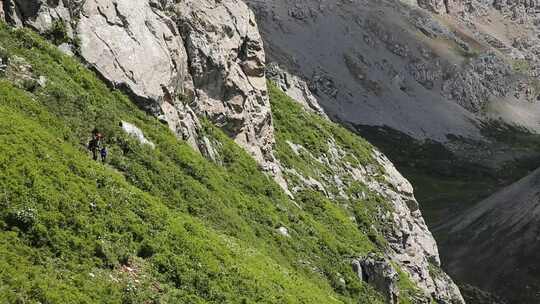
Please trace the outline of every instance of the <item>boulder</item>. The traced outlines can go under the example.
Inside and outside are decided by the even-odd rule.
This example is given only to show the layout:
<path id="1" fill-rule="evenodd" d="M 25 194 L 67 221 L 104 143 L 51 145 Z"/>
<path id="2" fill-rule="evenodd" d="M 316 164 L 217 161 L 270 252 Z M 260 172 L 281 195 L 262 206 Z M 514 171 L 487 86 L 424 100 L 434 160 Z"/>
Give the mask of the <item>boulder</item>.
<path id="1" fill-rule="evenodd" d="M 141 144 L 150 146 L 151 148 L 155 148 L 155 144 L 150 141 L 145 137 L 143 132 L 136 126 L 130 123 L 123 121 L 120 124 L 121 128 L 129 135 L 135 138 Z"/>
<path id="2" fill-rule="evenodd" d="M 290 236 L 289 232 L 287 228 L 282 226 L 277 229 L 276 229 L 279 234 L 286 237 L 290 237 Z"/>

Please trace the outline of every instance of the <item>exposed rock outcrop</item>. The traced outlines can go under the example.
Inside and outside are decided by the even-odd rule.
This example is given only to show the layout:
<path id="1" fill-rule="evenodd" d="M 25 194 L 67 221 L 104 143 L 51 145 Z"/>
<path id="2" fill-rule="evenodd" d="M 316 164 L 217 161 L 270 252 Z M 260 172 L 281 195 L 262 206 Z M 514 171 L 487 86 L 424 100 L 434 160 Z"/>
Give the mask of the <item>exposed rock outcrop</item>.
<path id="1" fill-rule="evenodd" d="M 372 227 L 383 234 L 389 246 L 386 252 L 386 258 L 400 266 L 421 289 L 425 294 L 424 299 L 432 298 L 441 303 L 464 303 L 461 293 L 450 277 L 440 270 L 440 260 L 437 245 L 422 216 L 418 203 L 414 197 L 412 185 L 401 175 L 390 161 L 381 153 L 375 149 L 372 152 L 373 163 L 368 165 L 361 165 L 357 158 L 338 143 L 336 139 L 332 137 L 328 139 L 326 150 L 321 156 L 317 156 L 307 148 L 296 143 L 288 142 L 290 149 L 296 154 L 317 164 L 317 168 L 321 167 L 315 176 L 302 176 L 300 168 L 284 168 L 285 175 L 290 184 L 294 194 L 305 189 L 316 190 L 331 199 L 338 199 L 345 202 L 353 200 L 358 197 L 365 200 L 368 195 L 366 191 L 377 195 L 390 204 L 388 209 L 380 207 L 376 216 L 384 223 L 381 227 Z M 377 275 L 375 281 L 367 282 L 373 285 L 390 299 L 394 298 L 395 292 L 392 281 L 389 277 L 389 272 L 381 268 L 382 264 L 373 262 L 369 268 Z M 350 189 L 355 182 L 367 186 L 366 190 L 359 193 L 351 193 Z M 431 269 L 439 269 L 436 273 Z"/>
<path id="2" fill-rule="evenodd" d="M 401 175 L 390 161 L 379 152 L 375 151 L 375 157 L 385 172 L 385 178 L 390 186 L 372 181 L 368 183 L 373 191 L 386 195 L 392 202 L 395 211 L 391 214 L 393 221 L 392 230 L 386 232 L 386 236 L 393 250 L 390 254 L 393 260 L 399 261 L 421 288 L 441 303 L 465 303 L 459 290 L 448 275 L 443 272 L 434 273 L 430 271 L 433 266 L 440 267 L 440 259 L 437 245 L 422 216 L 418 203 L 414 197 L 412 185 Z"/>
<path id="3" fill-rule="evenodd" d="M 3 1 L 0 0 L 0 20 L 6 21 L 5 20 L 6 17 L 5 12 L 4 5 Z"/>
<path id="4" fill-rule="evenodd" d="M 290 97 L 300 103 L 306 110 L 314 112 L 326 118 L 326 114 L 319 104 L 316 97 L 312 93 L 308 85 L 305 81 L 281 68 L 277 63 L 270 63 L 267 67 L 266 77 L 273 82 L 284 92 Z"/>
<path id="5" fill-rule="evenodd" d="M 464 12 L 465 6 L 466 1 L 462 0 L 418 0 L 418 5 L 423 8 L 427 9 L 435 13 L 440 14 L 459 14 Z"/>
<path id="6" fill-rule="evenodd" d="M 96 0 L 85 1 L 77 29 L 78 36 L 81 40 L 80 49 L 81 56 L 115 86 L 123 88 L 133 96 L 142 108 L 157 115 L 162 112 L 162 103 L 175 103 L 175 97 L 180 97 L 188 102 L 193 101 L 194 95 L 191 77 L 188 72 L 187 55 L 181 38 L 172 20 L 158 10 L 153 9 L 147 1 L 128 1 L 122 0 L 113 2 Z"/>
<path id="7" fill-rule="evenodd" d="M 0 76 L 4 76 L 8 79 L 18 87 L 24 90 L 30 91 L 34 91 L 39 87 L 45 86 L 47 82 L 47 78 L 43 76 L 36 74 L 33 68 L 24 58 L 17 56 L 4 56 L 2 50 L 3 50 L 0 46 Z"/>
<path id="8" fill-rule="evenodd" d="M 272 152 L 274 139 L 270 106 L 267 94 L 265 74 L 265 55 L 262 42 L 253 13 L 242 1 L 216 1 L 212 0 L 198 1 L 185 0 L 178 3 L 176 8 L 178 24 L 183 36 L 188 55 L 189 67 L 195 87 L 197 98 L 196 109 L 209 117 L 235 139 L 237 143 L 246 148 L 265 169 L 273 174 L 283 186 L 281 174 Z"/>
<path id="9" fill-rule="evenodd" d="M 139 106 L 167 123 L 173 131 L 197 149 L 214 159 L 211 144 L 199 133 L 200 125 L 197 116 L 203 114 L 224 130 L 250 153 L 287 190 L 279 164 L 272 152 L 274 137 L 265 77 L 265 52 L 254 15 L 244 2 L 236 0 L 135 1 L 124 0 L 50 1 L 33 0 L 27 1 L 6 0 L 6 18 L 15 25 L 25 24 L 45 34 L 60 23 L 64 25 L 68 36 L 79 42 L 78 54 L 113 86 L 127 92 Z M 316 98 L 337 103 L 361 100 L 368 102 L 374 96 L 384 96 L 386 105 L 397 96 L 404 96 L 404 112 L 379 111 L 361 113 L 379 122 L 398 120 L 398 124 L 413 121 L 418 124 L 409 129 L 424 133 L 427 125 L 415 118 L 428 116 L 437 125 L 436 136 L 445 137 L 449 129 L 464 129 L 463 134 L 468 134 L 472 118 L 455 104 L 445 103 L 436 110 L 419 106 L 413 92 L 437 87 L 442 77 L 438 66 L 433 73 L 414 61 L 411 71 L 418 83 L 405 81 L 406 69 L 402 61 L 410 62 L 411 57 L 420 58 L 424 53 L 402 39 L 403 33 L 390 31 L 378 18 L 353 18 L 354 23 L 365 28 L 357 38 L 345 37 L 345 41 L 363 41 L 371 53 L 381 53 L 371 58 L 360 58 L 364 50 L 344 41 L 345 52 L 340 52 L 330 61 L 338 63 L 337 67 L 315 65 L 302 76 L 310 78 L 309 86 L 300 79 L 278 69 L 270 73 L 283 90 L 301 101 L 304 105 L 324 116 Z M 390 203 L 391 210 L 380 209 L 378 214 L 389 222 L 388 229 L 383 232 L 389 244 L 387 255 L 408 273 L 426 295 L 442 303 L 463 303 L 459 290 L 445 274 L 438 276 L 429 273 L 430 265 L 440 266 L 436 243 L 426 226 L 413 195 L 412 187 L 383 155 L 374 151 L 373 159 L 379 164 L 367 167 L 348 160 L 348 154 L 329 137 L 327 156 L 315 159 L 330 170 L 316 177 L 304 177 L 293 168 L 286 168 L 287 174 L 296 176 L 300 182 L 295 188 L 315 187 L 330 198 L 349 196 L 343 189 L 348 183 L 360 181 Z M 372 284 L 379 288 L 389 288 L 388 299 L 395 302 L 394 273 L 389 265 L 376 260 L 363 261 L 366 274 L 370 274 Z M 322 17 L 320 13 L 325 7 L 307 4 L 285 12 L 296 22 L 307 22 L 311 19 Z M 333 52 L 342 40 L 330 45 L 320 45 L 321 49 Z M 383 59 L 380 54 L 391 54 L 392 61 Z M 349 114 L 345 106 L 336 112 Z M 459 113 L 457 120 L 447 113 Z M 346 19 L 335 19 L 336 24 Z M 388 277 L 391 284 L 384 283 Z"/>
<path id="10" fill-rule="evenodd" d="M 486 53 L 474 59 L 462 70 L 458 70 L 454 67 L 446 71 L 447 79 L 443 84 L 442 91 L 446 94 L 448 98 L 454 100 L 468 110 L 474 113 L 478 113 L 482 111 L 489 102 L 489 96 L 496 98 L 501 98 L 507 96 L 510 92 L 514 84 L 511 76 L 512 70 L 508 64 L 494 53 Z"/>
<path id="11" fill-rule="evenodd" d="M 371 285 L 385 296 L 387 303 L 392 304 L 398 304 L 399 291 L 398 284 L 399 277 L 396 271 L 389 262 L 379 257 L 371 256 L 366 258 L 352 261 L 353 270 L 357 273 L 359 279 Z"/>

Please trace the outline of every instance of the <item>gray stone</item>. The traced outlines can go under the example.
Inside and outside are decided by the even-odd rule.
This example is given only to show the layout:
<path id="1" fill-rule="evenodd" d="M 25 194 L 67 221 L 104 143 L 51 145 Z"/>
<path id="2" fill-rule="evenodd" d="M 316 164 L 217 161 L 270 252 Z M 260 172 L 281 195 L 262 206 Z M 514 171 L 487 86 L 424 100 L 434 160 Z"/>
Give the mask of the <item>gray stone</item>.
<path id="1" fill-rule="evenodd" d="M 367 283 L 372 286 L 378 291 L 385 296 L 387 303 L 392 304 L 397 304 L 399 300 L 399 290 L 398 286 L 399 276 L 397 272 L 393 267 L 390 262 L 382 258 L 375 257 L 374 255 L 370 255 L 369 257 L 361 259 L 356 259 L 352 261 L 353 270 L 357 273 L 359 279 Z"/>
<path id="2" fill-rule="evenodd" d="M 25 25 L 33 28 L 41 33 L 45 33 L 49 31 L 53 28 L 54 22 L 63 22 L 69 37 L 73 37 L 73 29 L 71 25 L 72 18 L 72 14 L 80 4 L 81 1 L 73 0 L 69 1 L 63 0 L 52 1 L 40 0 L 5 0 L 6 6 L 10 8 L 6 12 L 6 19 L 11 23 L 17 26 Z"/>
<path id="3" fill-rule="evenodd" d="M 351 160 L 351 155 L 333 139 L 329 137 L 327 149 L 320 157 L 316 156 L 303 146 L 291 142 L 287 142 L 294 153 L 316 162 L 325 169 L 318 172 L 316 178 L 302 175 L 294 168 L 284 168 L 285 173 L 291 182 L 293 193 L 307 189 L 317 190 L 331 199 L 338 197 L 349 199 L 346 191 L 353 182 L 365 185 L 370 192 L 382 196 L 391 206 L 391 212 L 381 210 L 377 215 L 384 223 L 384 229 L 380 231 L 388 242 L 387 259 L 392 261 L 401 267 L 425 294 L 419 298 L 418 303 L 425 303 L 430 296 L 442 303 L 464 303 L 458 288 L 446 274 L 435 276 L 429 270 L 434 268 L 438 269 L 440 261 L 437 245 L 422 216 L 418 203 L 414 197 L 412 185 L 403 177 L 389 160 L 381 153 L 374 149 L 372 157 L 377 165 L 362 166 Z M 380 275 L 375 284 L 392 300 L 395 289 L 391 283 L 384 285 Z M 357 261 L 353 266 L 359 277 L 365 280 L 366 272 L 365 268 L 355 266 Z M 366 195 L 363 191 L 356 196 L 366 199 Z"/>
<path id="4" fill-rule="evenodd" d="M 41 87 L 45 87 L 47 83 L 48 80 L 47 77 L 43 76 L 39 76 L 37 80 L 38 85 Z"/>
<path id="5" fill-rule="evenodd" d="M 512 70 L 508 63 L 498 56 L 494 52 L 483 54 L 472 60 L 462 69 L 455 66 L 449 67 L 444 73 L 448 76 L 442 86 L 443 93 L 450 99 L 454 100 L 459 104 L 471 112 L 478 113 L 482 111 L 490 100 L 490 97 L 504 97 L 508 95 L 513 85 L 514 78 L 510 77 Z"/>
<path id="6" fill-rule="evenodd" d="M 265 76 L 265 54 L 253 12 L 241 1 L 235 0 L 221 1 L 168 1 L 146 0 L 139 1 L 119 0 L 54 1 L 34 0 L 7 0 L 10 13 L 6 13 L 8 21 L 17 26 L 26 25 L 44 33 L 49 32 L 57 21 L 66 25 L 67 35 L 80 41 L 80 56 L 115 87 L 129 94 L 139 107 L 165 121 L 174 133 L 189 142 L 191 146 L 202 152 L 211 150 L 199 133 L 198 115 L 205 115 L 222 128 L 254 157 L 264 170 L 270 173 L 287 192 L 287 187 L 278 163 L 273 154 L 274 136 Z M 69 54 L 67 46 L 63 45 L 60 49 Z"/>
<path id="7" fill-rule="evenodd" d="M 463 12 L 465 8 L 465 0 L 418 0 L 418 5 L 423 8 L 427 9 L 435 13 L 440 14 L 458 14 Z"/>
<path id="8" fill-rule="evenodd" d="M 88 0 L 84 4 L 78 25 L 77 32 L 81 42 L 80 47 L 81 56 L 116 87 L 121 88 L 129 92 L 142 108 L 157 115 L 162 112 L 162 104 L 169 104 L 174 107 L 176 96 L 185 96 L 188 100 L 193 98 L 193 90 L 188 70 L 187 55 L 180 37 L 172 20 L 159 11 L 152 9 L 147 1 L 116 0 L 113 2 L 101 0 Z M 171 98 L 165 98 L 168 93 Z"/>
<path id="9" fill-rule="evenodd" d="M 23 26 L 23 21 L 24 19 L 22 15 L 18 6 L 13 0 L 3 0 L 2 3 L 3 14 L 6 21 L 11 24 L 17 27 L 19 27 Z"/>
<path id="10" fill-rule="evenodd" d="M 6 18 L 4 6 L 4 1 L 2 0 L 0 0 L 0 21 L 5 22 L 6 20 Z"/>

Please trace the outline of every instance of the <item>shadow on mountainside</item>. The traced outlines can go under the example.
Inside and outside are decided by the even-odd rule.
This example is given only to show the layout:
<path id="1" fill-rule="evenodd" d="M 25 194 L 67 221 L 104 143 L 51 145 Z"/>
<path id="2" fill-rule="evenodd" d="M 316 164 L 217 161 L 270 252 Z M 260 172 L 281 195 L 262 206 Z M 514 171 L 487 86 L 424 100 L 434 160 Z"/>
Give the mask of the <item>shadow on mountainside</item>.
<path id="1" fill-rule="evenodd" d="M 387 127 L 378 127 L 357 125 L 353 128 L 361 135 L 377 146 L 392 159 L 396 166 L 413 184 L 417 198 L 420 203 L 424 216 L 439 243 L 444 268 L 457 280 L 462 283 L 462 291 L 469 303 L 506 303 L 503 299 L 474 287 L 479 286 L 493 293 L 497 293 L 490 284 L 485 284 L 484 272 L 469 271 L 460 266 L 467 257 L 453 253 L 474 245 L 466 239 L 451 234 L 449 222 L 457 223 L 468 214 L 472 208 L 495 193 L 528 175 L 536 168 L 540 167 L 540 136 L 528 132 L 523 129 L 493 122 L 483 126 L 482 132 L 488 141 L 473 141 L 453 136 L 448 136 L 449 141 L 447 145 L 428 140 L 420 141 L 400 132 Z M 505 294 L 510 299 L 519 301 L 507 303 L 524 303 L 520 297 L 523 281 L 515 277 L 506 277 L 508 289 Z M 525 297 L 532 296 L 529 291 Z"/>

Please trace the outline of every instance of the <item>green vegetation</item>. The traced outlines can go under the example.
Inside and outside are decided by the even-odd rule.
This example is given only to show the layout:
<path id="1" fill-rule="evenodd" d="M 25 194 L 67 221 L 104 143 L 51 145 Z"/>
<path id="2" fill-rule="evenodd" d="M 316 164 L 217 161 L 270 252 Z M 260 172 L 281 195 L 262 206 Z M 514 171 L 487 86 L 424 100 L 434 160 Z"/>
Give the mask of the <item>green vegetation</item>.
<path id="1" fill-rule="evenodd" d="M 399 304 L 412 304 L 417 302 L 416 299 L 423 299 L 424 297 L 423 293 L 421 292 L 411 280 L 408 274 L 407 274 L 396 267 L 399 277 L 399 282 L 398 286 L 401 292 L 399 300 Z M 435 300 L 432 300 L 432 304 L 433 302 Z"/>
<path id="2" fill-rule="evenodd" d="M 278 157 L 286 167 L 295 169 L 305 176 L 318 177 L 326 171 L 332 170 L 329 166 L 319 162 L 318 157 L 329 155 L 329 145 L 334 144 L 347 152 L 347 156 L 342 160 L 353 165 L 362 165 L 373 164 L 372 151 L 373 147 L 366 141 L 348 130 L 317 115 L 306 111 L 297 103 L 293 101 L 271 83 L 268 84 L 271 98 L 273 115 L 274 116 L 277 141 L 277 151 Z M 290 143 L 300 145 L 305 149 L 298 156 L 291 147 Z"/>
<path id="3" fill-rule="evenodd" d="M 523 74 L 528 74 L 531 68 L 528 60 L 526 59 L 516 59 L 511 61 L 512 68 L 515 72 Z"/>
<path id="4" fill-rule="evenodd" d="M 55 20 L 52 25 L 51 29 L 48 32 L 44 34 L 47 39 L 48 39 L 56 45 L 58 45 L 69 42 L 70 40 L 65 23 L 61 20 Z"/>
<path id="5" fill-rule="evenodd" d="M 22 58 L 31 65 L 34 75 L 47 77 L 47 85 L 29 88 L 0 78 L 0 273 L 0 303 L 378 303 L 382 303 L 381 295 L 359 280 L 351 269 L 350 258 L 382 250 L 385 241 L 369 224 L 376 221 L 372 213 L 385 203 L 371 193 L 365 201 L 356 200 L 353 210 L 357 222 L 351 221 L 347 209 L 314 191 L 301 192 L 293 203 L 269 177 L 260 172 L 255 162 L 237 145 L 209 123 L 204 124 L 207 135 L 220 143 L 221 166 L 210 162 L 173 136 L 166 126 L 138 109 L 120 92 L 110 90 L 93 74 L 72 58 L 63 55 L 53 47 L 28 30 L 12 30 L 0 25 L 0 45 L 12 58 Z M 344 129 L 312 116 L 306 117 L 291 100 L 277 100 L 277 113 L 279 157 L 286 163 L 300 161 L 287 150 L 284 140 L 291 139 L 315 150 L 329 133 L 343 146 L 354 152 L 349 162 L 370 162 L 369 145 Z M 111 157 L 108 166 L 92 161 L 85 147 L 94 126 L 105 134 Z M 155 149 L 142 145 L 122 132 L 118 125 L 121 120 L 129 121 L 142 129 L 147 137 L 157 145 Z M 290 237 L 281 236 L 275 229 L 284 226 L 289 230 Z M 349 191 L 361 191 L 362 185 L 357 184 Z M 303 162 L 305 172 L 316 173 Z"/>
<path id="6" fill-rule="evenodd" d="M 367 235 L 380 249 L 384 248 L 385 241 L 371 228 L 379 225 L 381 229 L 383 224 L 373 218 L 379 208 L 390 209 L 384 198 L 369 191 L 366 186 L 359 182 L 353 180 L 353 176 L 337 172 L 348 165 L 355 166 L 373 164 L 372 153 L 372 146 L 364 140 L 345 129 L 315 114 L 305 111 L 302 106 L 292 100 L 269 82 L 269 88 L 272 104 L 277 141 L 277 156 L 286 168 L 293 169 L 305 179 L 309 178 L 321 181 L 332 196 L 341 197 L 333 202 L 321 193 L 321 189 L 303 189 L 298 193 L 297 201 L 305 202 L 301 207 L 308 208 L 320 219 L 326 218 L 330 213 L 336 216 L 327 219 L 327 225 L 333 225 L 337 224 L 342 228 L 347 227 L 356 234 L 358 240 L 365 239 Z M 333 159 L 329 163 L 320 160 L 329 157 L 331 146 L 339 149 L 345 153 L 340 159 Z M 302 187 L 302 182 L 297 174 L 285 173 L 292 187 Z M 343 197 L 333 179 L 336 175 L 341 175 L 347 197 Z M 366 253 L 375 249 L 371 242 L 361 241 L 368 246 L 361 253 Z M 349 220 L 352 216 L 356 221 Z"/>

